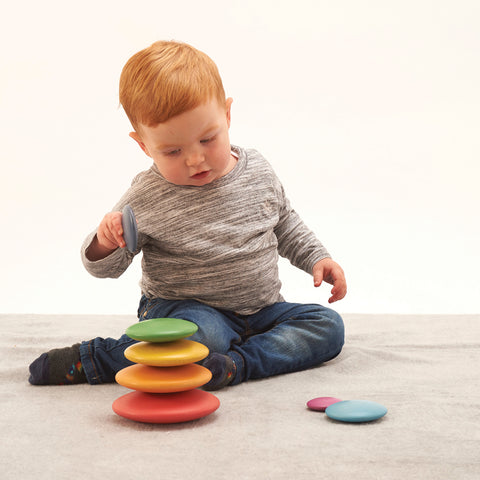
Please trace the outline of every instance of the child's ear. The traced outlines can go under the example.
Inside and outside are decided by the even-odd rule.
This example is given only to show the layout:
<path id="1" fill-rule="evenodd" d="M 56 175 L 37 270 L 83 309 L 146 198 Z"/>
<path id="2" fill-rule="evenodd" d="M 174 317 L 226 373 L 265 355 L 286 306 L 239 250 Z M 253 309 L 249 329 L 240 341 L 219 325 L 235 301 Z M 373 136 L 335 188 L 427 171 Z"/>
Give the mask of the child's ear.
<path id="1" fill-rule="evenodd" d="M 230 96 L 226 101 L 226 109 L 227 121 L 228 127 L 230 127 L 231 119 L 231 106 L 233 102 L 233 100 Z"/>
<path id="2" fill-rule="evenodd" d="M 146 146 L 142 141 L 140 136 L 137 132 L 133 131 L 134 132 L 130 132 L 129 136 L 137 142 L 140 147 L 144 152 L 147 156 L 151 157 L 151 155 L 148 150 Z"/>

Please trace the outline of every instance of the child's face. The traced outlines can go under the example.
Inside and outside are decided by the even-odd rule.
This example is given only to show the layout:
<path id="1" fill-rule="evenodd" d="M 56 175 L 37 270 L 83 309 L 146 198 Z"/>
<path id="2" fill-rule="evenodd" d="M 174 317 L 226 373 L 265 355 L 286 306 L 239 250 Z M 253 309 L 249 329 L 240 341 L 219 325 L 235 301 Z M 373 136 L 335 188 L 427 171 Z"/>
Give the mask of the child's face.
<path id="1" fill-rule="evenodd" d="M 236 157 L 232 156 L 228 131 L 230 124 L 230 110 L 232 99 L 226 99 L 226 105 L 220 105 L 217 100 L 213 100 L 152 127 L 141 125 L 140 133 L 133 132 L 129 135 L 136 140 L 147 155 L 151 157 L 162 175 L 168 181 L 177 185 L 203 186 L 229 173 L 234 167 L 236 163 Z"/>

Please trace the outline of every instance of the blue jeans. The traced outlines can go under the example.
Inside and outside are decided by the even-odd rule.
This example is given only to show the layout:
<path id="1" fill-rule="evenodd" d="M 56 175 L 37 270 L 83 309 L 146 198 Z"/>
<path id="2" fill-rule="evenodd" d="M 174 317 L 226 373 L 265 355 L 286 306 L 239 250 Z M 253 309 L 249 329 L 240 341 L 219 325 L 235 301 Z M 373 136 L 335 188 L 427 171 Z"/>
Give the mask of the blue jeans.
<path id="1" fill-rule="evenodd" d="M 242 315 L 229 311 L 216 309 L 193 300 L 167 300 L 159 298 L 149 299 L 142 297 L 138 311 L 139 321 L 154 318 L 179 318 L 191 321 L 198 326 L 198 331 L 189 338 L 207 346 L 210 351 L 228 355 L 234 360 L 237 366 L 237 374 L 232 385 L 251 379 L 263 378 L 279 374 L 303 370 L 317 366 L 337 356 L 340 352 L 344 343 L 344 326 L 341 316 L 329 308 L 314 304 L 298 304 L 282 302 L 268 306 L 256 313 L 249 315 Z M 113 382 L 117 371 L 133 364 L 123 356 L 125 349 L 136 342 L 124 334 L 119 340 L 99 337 L 81 344 L 80 349 L 81 359 L 89 384 L 95 384 Z"/>

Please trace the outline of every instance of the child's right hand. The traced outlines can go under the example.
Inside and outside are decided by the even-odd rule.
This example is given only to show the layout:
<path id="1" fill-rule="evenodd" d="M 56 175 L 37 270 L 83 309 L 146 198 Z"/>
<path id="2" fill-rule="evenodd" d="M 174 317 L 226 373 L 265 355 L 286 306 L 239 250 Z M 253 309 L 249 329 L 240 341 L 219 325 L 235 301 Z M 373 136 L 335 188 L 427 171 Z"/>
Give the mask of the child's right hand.
<path id="1" fill-rule="evenodd" d="M 86 255 L 89 260 L 94 261 L 102 259 L 109 255 L 119 247 L 123 249 L 126 245 L 123 235 L 122 218 L 122 212 L 117 211 L 113 212 L 107 213 L 101 222 L 97 230 L 97 233 L 87 250 Z"/>
<path id="2" fill-rule="evenodd" d="M 117 211 L 115 212 L 111 212 L 105 215 L 97 230 L 97 237 L 99 245 L 104 248 L 112 251 L 119 247 L 123 249 L 126 245 L 123 235 L 122 218 L 122 212 Z"/>

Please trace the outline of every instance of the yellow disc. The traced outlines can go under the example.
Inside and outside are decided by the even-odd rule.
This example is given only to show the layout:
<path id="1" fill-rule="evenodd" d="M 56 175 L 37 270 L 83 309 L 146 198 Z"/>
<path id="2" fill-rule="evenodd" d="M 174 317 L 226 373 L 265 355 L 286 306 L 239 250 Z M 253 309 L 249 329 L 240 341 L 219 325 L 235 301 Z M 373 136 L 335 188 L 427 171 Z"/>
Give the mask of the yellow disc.
<path id="1" fill-rule="evenodd" d="M 124 354 L 126 358 L 135 363 L 139 363 L 154 366 L 175 366 L 198 362 L 208 356 L 209 350 L 205 345 L 191 340 L 182 339 L 177 341 L 162 343 L 140 342 L 132 345 L 125 350 Z"/>
<path id="2" fill-rule="evenodd" d="M 115 379 L 119 384 L 131 389 L 145 392 L 156 393 L 167 393 L 191 390 L 206 384 L 212 377 L 211 371 L 197 364 L 190 364 L 181 366 L 165 367 L 158 367 L 139 364 L 135 364 L 122 370 L 117 373 Z"/>

